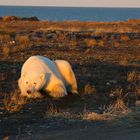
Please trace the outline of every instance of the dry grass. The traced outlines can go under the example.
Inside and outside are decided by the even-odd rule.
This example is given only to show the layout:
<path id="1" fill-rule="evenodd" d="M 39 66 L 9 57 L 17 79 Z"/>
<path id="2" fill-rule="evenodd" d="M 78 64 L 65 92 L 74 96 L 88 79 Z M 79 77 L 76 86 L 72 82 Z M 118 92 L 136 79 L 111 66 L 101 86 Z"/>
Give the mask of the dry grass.
<path id="1" fill-rule="evenodd" d="M 120 47 L 120 43 L 116 42 L 112 45 L 114 45 L 114 47 Z"/>
<path id="2" fill-rule="evenodd" d="M 117 97 L 116 101 L 115 101 L 106 107 L 107 106 L 103 106 L 102 108 L 100 107 L 99 109 L 104 113 L 100 114 L 93 112 L 88 111 L 85 109 L 83 114 L 82 115 L 82 119 L 87 120 L 96 120 L 94 121 L 99 120 L 97 121 L 102 120 L 108 120 L 116 118 L 121 117 L 129 113 L 130 112 L 132 111 L 125 105 L 124 101 L 123 92 L 122 88 L 118 88 L 120 87 L 116 88 L 113 90 L 112 90 L 110 95 L 113 96 Z"/>
<path id="3" fill-rule="evenodd" d="M 75 119 L 79 117 L 78 115 L 71 114 L 71 112 L 67 111 L 60 111 L 60 109 L 54 104 L 50 101 L 49 100 L 49 105 L 47 107 L 47 111 L 45 115 L 45 117 L 50 118 L 54 117 L 58 117 L 66 119 L 73 119 L 74 118 Z"/>
<path id="4" fill-rule="evenodd" d="M 96 93 L 96 91 L 95 87 L 91 85 L 88 83 L 87 83 L 84 88 L 84 94 L 92 94 Z"/>
<path id="5" fill-rule="evenodd" d="M 64 41 L 66 37 L 66 35 L 64 34 L 58 34 L 57 40 L 58 39 L 60 41 Z"/>
<path id="6" fill-rule="evenodd" d="M 94 39 L 86 39 L 84 40 L 87 47 L 92 47 L 97 46 L 97 41 Z"/>
<path id="7" fill-rule="evenodd" d="M 138 75 L 136 71 L 131 71 L 133 72 L 128 72 L 127 77 L 127 81 L 130 82 L 135 82 L 137 79 Z"/>
<path id="8" fill-rule="evenodd" d="M 110 119 L 109 115 L 105 114 L 100 114 L 93 112 L 88 111 L 86 112 L 82 115 L 82 119 L 85 120 L 97 121 L 101 121 Z"/>
<path id="9" fill-rule="evenodd" d="M 129 37 L 126 35 L 121 35 L 121 41 L 129 41 Z"/>
<path id="10" fill-rule="evenodd" d="M 127 81 L 129 82 L 128 89 L 132 95 L 132 92 L 134 94 L 136 99 L 138 99 L 138 96 L 140 96 L 140 85 L 139 84 L 140 80 L 140 76 L 139 72 L 135 71 L 131 71 L 133 72 L 128 72 L 127 77 Z"/>
<path id="11" fill-rule="evenodd" d="M 124 66 L 128 65 L 129 62 L 126 57 L 122 57 L 122 58 L 119 63 L 119 64 Z"/>
<path id="12" fill-rule="evenodd" d="M 114 103 L 108 106 L 104 112 L 106 114 L 111 114 L 117 116 L 121 115 L 122 114 L 126 114 L 130 112 L 131 111 L 125 104 L 123 100 L 124 99 L 118 98 Z"/>
<path id="13" fill-rule="evenodd" d="M 123 99 L 118 98 L 113 104 L 111 104 L 106 108 L 104 108 L 104 110 L 102 114 L 99 114 L 94 112 L 88 111 L 84 111 L 84 112 L 81 116 L 82 119 L 85 120 L 97 121 L 101 121 L 115 119 L 115 118 L 122 117 L 130 112 L 131 112 L 131 111 L 125 104 L 123 100 Z"/>
<path id="14" fill-rule="evenodd" d="M 71 39 L 70 44 L 72 47 L 76 47 L 78 43 L 77 42 L 76 40 L 72 40 Z"/>
<path id="15" fill-rule="evenodd" d="M 16 39 L 17 42 L 20 42 L 18 43 L 26 46 L 29 42 L 29 38 L 28 35 L 21 35 L 23 36 L 17 35 L 15 39 Z"/>
<path id="16" fill-rule="evenodd" d="M 98 42 L 98 46 L 103 47 L 104 47 L 105 43 L 103 40 L 101 40 Z"/>
<path id="17" fill-rule="evenodd" d="M 136 90 L 137 96 L 140 96 L 140 87 L 137 87 Z"/>
<path id="18" fill-rule="evenodd" d="M 11 41 L 11 38 L 9 34 L 2 34 L 4 35 L 0 35 L 0 43 L 6 43 Z"/>
<path id="19" fill-rule="evenodd" d="M 9 111 L 10 112 L 16 112 L 20 110 L 22 108 L 23 104 L 24 104 L 28 101 L 24 98 L 19 96 L 19 91 L 17 90 L 16 89 L 14 93 L 13 91 L 10 95 L 11 96 L 5 96 L 5 98 L 3 100 L 5 110 Z"/>
<path id="20" fill-rule="evenodd" d="M 76 31 L 94 31 L 95 33 L 110 32 L 118 33 L 119 32 L 123 33 L 128 32 L 139 32 L 139 26 L 136 29 L 135 26 L 139 25 L 139 21 L 140 20 L 136 20 L 129 22 L 131 21 L 115 22 L 87 22 L 73 21 L 53 22 L 43 21 L 39 22 L 33 21 L 26 21 L 22 20 L 24 21 L 14 21 L 10 22 L 10 26 L 6 24 L 8 23 L 6 22 L 3 22 L 1 21 L 2 24 L 1 25 L 4 25 L 4 29 L 6 29 L 10 27 L 13 31 L 16 29 L 25 31 L 26 30 L 37 30 L 41 29 L 50 30 L 59 30 Z M 4 17 L 7 19 L 4 21 L 6 21 L 10 20 L 8 18 L 10 17 Z M 13 16 L 12 18 L 14 18 Z M 130 25 L 131 23 L 131 27 Z M 3 30 L 3 26 L 2 27 Z"/>
<path id="21" fill-rule="evenodd" d="M 11 50 L 9 46 L 3 46 L 2 51 L 2 53 L 4 57 L 8 57 L 10 53 Z"/>
<path id="22" fill-rule="evenodd" d="M 122 98 L 123 89 L 119 87 L 115 87 L 117 88 L 112 89 L 110 95 L 110 97 L 113 97 Z"/>

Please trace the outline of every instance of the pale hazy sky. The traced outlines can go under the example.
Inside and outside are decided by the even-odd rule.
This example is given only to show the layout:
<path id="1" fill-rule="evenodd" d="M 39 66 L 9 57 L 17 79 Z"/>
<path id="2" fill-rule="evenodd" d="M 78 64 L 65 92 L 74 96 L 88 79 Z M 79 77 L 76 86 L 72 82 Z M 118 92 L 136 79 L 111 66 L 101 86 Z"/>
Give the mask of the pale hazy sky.
<path id="1" fill-rule="evenodd" d="M 140 0 L 0 0 L 0 5 L 25 5 L 32 6 L 30 5 L 35 6 L 80 6 L 101 7 L 139 7 L 140 9 Z"/>

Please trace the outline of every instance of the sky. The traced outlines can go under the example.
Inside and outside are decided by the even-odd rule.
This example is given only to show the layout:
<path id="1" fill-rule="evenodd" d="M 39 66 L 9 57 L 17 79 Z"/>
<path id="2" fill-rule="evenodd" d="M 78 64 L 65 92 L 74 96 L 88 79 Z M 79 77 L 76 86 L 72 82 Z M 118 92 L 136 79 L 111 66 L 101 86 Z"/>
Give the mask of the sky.
<path id="1" fill-rule="evenodd" d="M 66 6 L 83 7 L 139 7 L 140 9 L 140 0 L 0 0 L 0 5 L 16 5 L 33 6 Z"/>

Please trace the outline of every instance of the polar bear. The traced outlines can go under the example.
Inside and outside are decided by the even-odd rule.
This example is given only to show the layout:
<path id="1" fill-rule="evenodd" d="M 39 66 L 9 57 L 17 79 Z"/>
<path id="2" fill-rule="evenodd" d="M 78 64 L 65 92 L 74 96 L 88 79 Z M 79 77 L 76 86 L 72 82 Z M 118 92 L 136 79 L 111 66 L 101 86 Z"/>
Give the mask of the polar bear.
<path id="1" fill-rule="evenodd" d="M 77 82 L 73 71 L 70 65 L 67 61 L 63 60 L 60 60 L 52 61 L 49 59 L 45 57 L 41 56 L 32 56 L 26 60 L 22 67 L 21 71 L 21 75 L 18 81 L 18 84 L 21 91 L 21 96 L 24 96 L 30 98 L 41 98 L 42 96 L 40 92 L 42 90 L 46 93 L 55 98 L 63 97 L 69 93 L 77 94 Z"/>

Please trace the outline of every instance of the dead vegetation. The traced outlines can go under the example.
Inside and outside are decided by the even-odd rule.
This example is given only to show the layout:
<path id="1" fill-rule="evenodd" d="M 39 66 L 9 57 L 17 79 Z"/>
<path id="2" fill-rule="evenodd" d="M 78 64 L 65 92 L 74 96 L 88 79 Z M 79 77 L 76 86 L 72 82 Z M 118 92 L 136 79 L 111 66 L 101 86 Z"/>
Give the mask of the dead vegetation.
<path id="1" fill-rule="evenodd" d="M 91 22 L 72 21 L 65 21 L 61 22 L 57 21 L 52 22 L 50 21 L 38 21 L 36 17 L 27 18 L 23 18 L 12 16 L 6 16 L 2 18 L 1 18 L 0 22 L 4 23 L 6 26 L 7 22 L 8 22 L 12 23 L 10 24 L 11 28 L 12 26 L 16 28 L 24 30 L 25 29 L 24 26 L 27 29 L 36 30 L 34 29 L 41 30 L 66 30 L 74 32 L 75 31 L 84 31 L 88 30 L 90 31 L 94 31 L 97 33 L 108 32 L 112 32 L 112 31 L 117 33 L 120 32 L 122 33 L 127 32 L 139 32 L 139 26 L 140 20 L 138 19 L 132 19 L 127 21 L 115 22 L 99 22 L 93 21 L 95 22 L 89 21 Z M 134 27 L 138 26 L 137 27 L 137 28 Z M 3 20 L 4 18 L 4 22 Z M 18 23 L 20 24 L 17 24 Z"/>
<path id="2" fill-rule="evenodd" d="M 26 48 L 29 41 L 29 39 L 28 35 L 24 35 L 20 36 L 22 35 L 18 35 L 15 37 L 15 41 L 18 43 L 16 44 L 20 43 L 18 44 L 23 45 L 24 45 Z"/>
<path id="3" fill-rule="evenodd" d="M 98 44 L 96 40 L 94 39 L 85 39 L 86 46 L 89 47 L 96 47 Z"/>
<path id="4" fill-rule="evenodd" d="M 128 107 L 127 106 L 125 102 L 125 95 L 124 97 L 123 92 L 121 88 L 116 88 L 113 92 L 112 90 L 110 95 L 117 97 L 117 99 L 113 102 L 106 106 L 106 105 L 102 107 L 99 107 L 99 108 L 102 112 L 103 113 L 98 113 L 89 111 L 85 109 L 83 114 L 82 115 L 82 119 L 87 120 L 98 121 L 109 120 L 117 118 L 122 117 L 125 115 L 126 115 L 131 112 L 131 109 Z"/>
<path id="5" fill-rule="evenodd" d="M 1 83 L 0 93 L 5 93 L 8 95 L 3 100 L 4 107 L 7 112 L 14 112 L 28 110 L 23 116 L 27 114 L 29 116 L 33 113 L 38 112 L 31 117 L 38 116 L 41 118 L 45 117 L 45 119 L 52 118 L 74 119 L 88 121 L 86 120 L 99 121 L 103 121 L 126 115 L 132 111 L 128 108 L 133 100 L 133 106 L 137 100 L 139 102 L 140 92 L 140 88 L 139 84 L 140 78 L 139 74 L 140 50 L 140 39 L 139 41 L 140 32 L 139 21 L 130 21 L 106 23 L 102 22 L 90 22 L 70 21 L 60 22 L 38 21 L 8 21 L 0 21 L 1 26 L 0 33 L 0 51 L 1 55 L 0 74 L 0 85 Z M 17 80 L 19 77 L 22 64 L 30 55 L 43 55 L 53 60 L 56 59 L 64 59 L 70 62 L 76 75 L 79 89 L 79 95 L 77 98 L 72 96 L 72 99 L 65 99 L 54 101 L 50 99 L 38 101 L 38 100 L 30 102 L 29 107 L 24 108 L 24 105 L 28 103 L 26 99 L 20 98 L 20 92 L 18 91 L 14 91 L 17 87 Z M 83 111 L 85 105 L 88 107 Z M 9 95 L 12 90 L 13 94 Z"/>
<path id="6" fill-rule="evenodd" d="M 84 89 L 83 93 L 86 94 L 90 95 L 91 94 L 95 94 L 96 92 L 96 90 L 94 86 L 88 83 L 87 83 L 84 88 Z"/>
<path id="7" fill-rule="evenodd" d="M 116 117 L 123 115 L 121 114 L 126 114 L 130 112 L 131 111 L 125 104 L 123 100 L 123 99 L 118 98 L 114 103 L 108 106 L 104 113 L 107 114 L 112 114 L 114 116 L 118 116 Z"/>
<path id="8" fill-rule="evenodd" d="M 9 56 L 10 52 L 10 47 L 6 46 L 3 46 L 2 51 L 4 58 L 7 58 Z"/>
<path id="9" fill-rule="evenodd" d="M 83 121 L 84 120 L 97 121 L 103 121 L 109 119 L 109 116 L 108 116 L 104 114 L 100 114 L 93 112 L 87 112 L 89 111 L 85 112 L 82 116 Z"/>
<path id="10" fill-rule="evenodd" d="M 16 17 L 12 16 L 11 17 L 7 16 L 9 17 L 5 17 L 6 21 L 0 20 L 1 27 L 0 32 L 0 49 L 2 50 L 2 54 L 6 57 L 5 58 L 9 55 L 9 51 L 12 55 L 15 53 L 24 51 L 28 51 L 34 47 L 43 46 L 43 49 L 47 49 L 49 47 L 54 48 L 57 46 L 63 50 L 75 50 L 87 48 L 92 50 L 98 48 L 102 47 L 113 48 L 134 47 L 132 46 L 138 47 L 140 46 L 140 42 L 139 37 L 140 33 L 139 24 L 139 20 L 133 22 L 128 21 L 120 22 L 90 22 L 70 21 L 58 22 L 44 21 L 40 21 L 18 20 L 19 18 L 18 16 L 16 21 Z M 121 60 L 120 64 L 125 65 L 127 65 L 128 59 L 125 58 L 125 54 L 121 57 Z M 11 18 L 11 21 L 7 21 L 7 19 L 7 18 Z M 137 54 L 136 57 L 138 57 Z"/>
<path id="11" fill-rule="evenodd" d="M 139 80 L 139 73 L 135 71 L 131 71 L 133 72 L 128 72 L 127 77 L 127 81 L 130 82 L 137 82 L 135 81 Z"/>
<path id="12" fill-rule="evenodd" d="M 140 73 L 137 71 L 130 71 L 132 72 L 128 72 L 127 77 L 127 78 L 128 83 L 129 81 L 128 86 L 127 88 L 128 92 L 129 97 L 131 94 L 131 96 L 135 96 L 136 100 L 137 98 L 137 101 L 140 95 Z"/>
<path id="13" fill-rule="evenodd" d="M 50 101 L 49 100 L 49 104 L 47 106 L 47 110 L 45 114 L 45 118 L 56 118 L 71 119 L 75 119 L 79 117 L 80 116 L 70 113 L 72 112 L 67 111 L 63 111 L 56 106 L 55 104 Z"/>
<path id="14" fill-rule="evenodd" d="M 20 97 L 20 93 L 19 90 L 16 90 L 9 95 L 11 96 L 5 96 L 5 99 L 4 97 L 3 102 L 5 110 L 9 111 L 10 112 L 16 112 L 22 109 L 23 105 L 26 104 L 27 100 L 26 98 Z"/>

